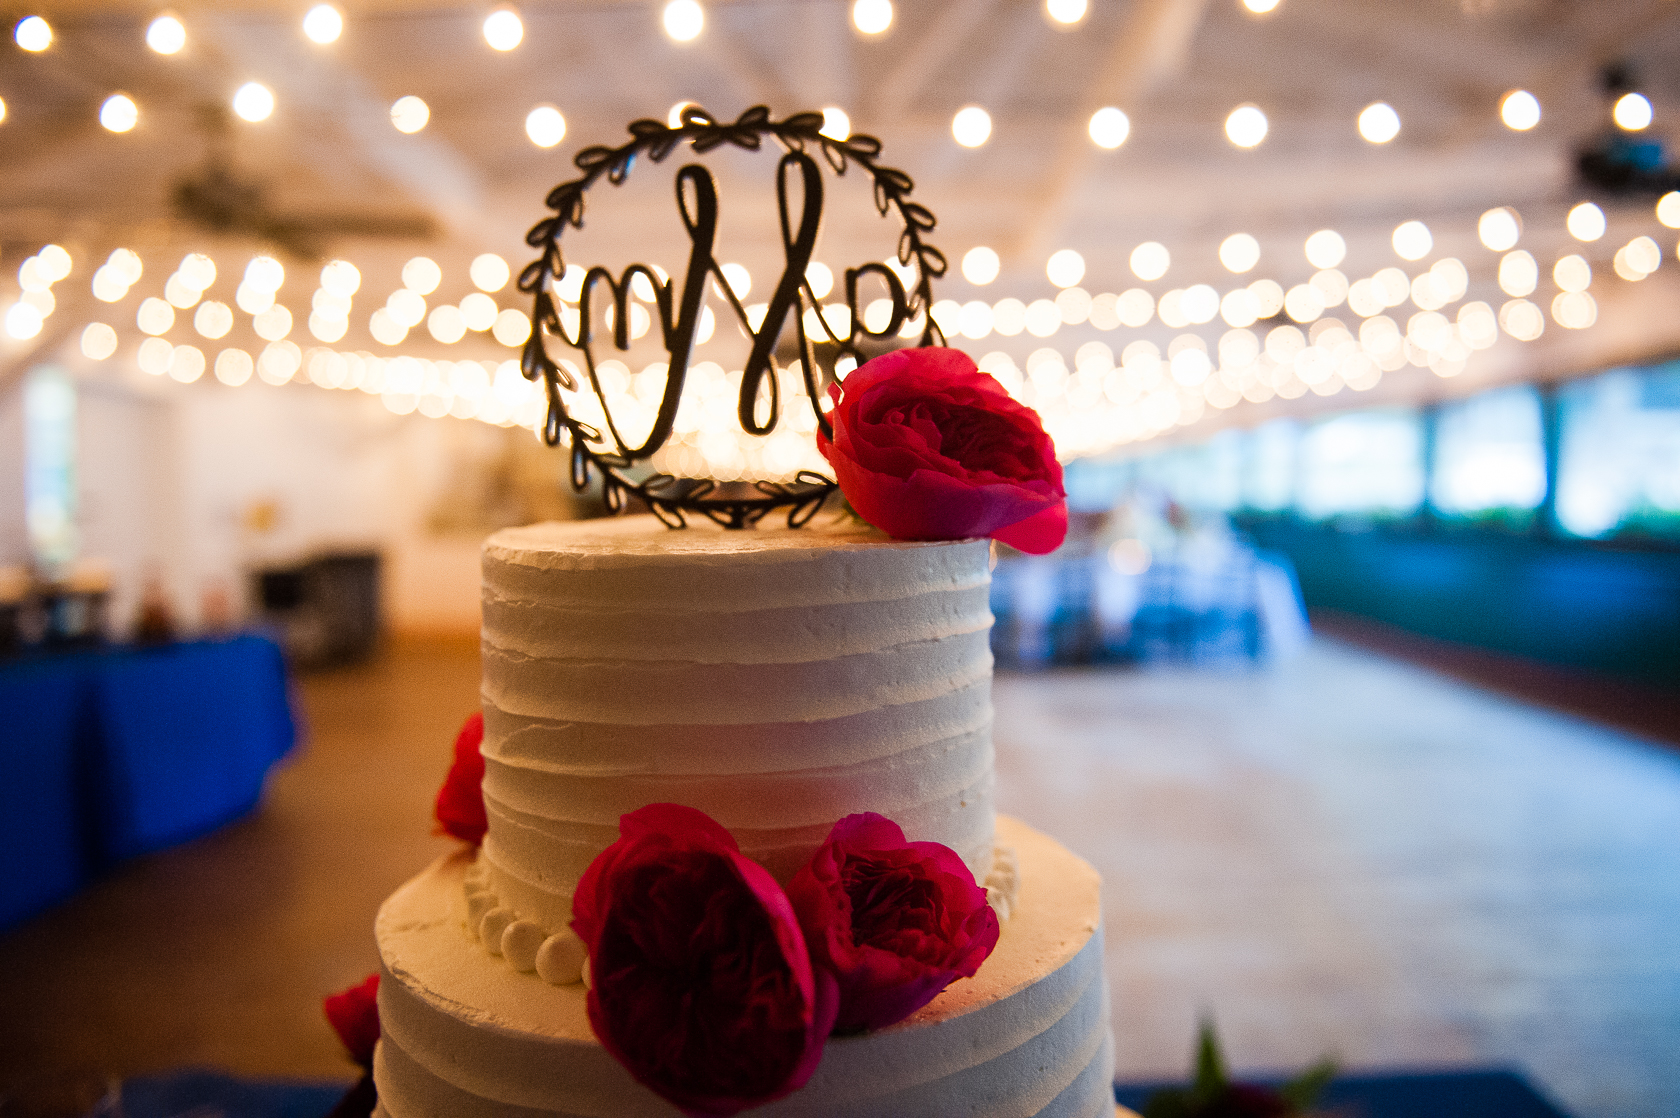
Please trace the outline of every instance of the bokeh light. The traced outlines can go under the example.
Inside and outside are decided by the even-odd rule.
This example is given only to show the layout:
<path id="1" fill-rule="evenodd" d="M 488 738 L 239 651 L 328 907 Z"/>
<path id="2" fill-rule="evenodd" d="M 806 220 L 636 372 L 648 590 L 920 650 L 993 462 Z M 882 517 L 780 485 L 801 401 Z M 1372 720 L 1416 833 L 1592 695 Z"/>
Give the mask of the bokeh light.
<path id="1" fill-rule="evenodd" d="M 1514 90 L 1506 95 L 1501 102 L 1500 113 L 1503 123 L 1509 128 L 1516 131 L 1527 131 L 1537 126 L 1541 119 L 1542 113 L 1539 101 L 1533 94 L 1525 90 Z"/>
<path id="2" fill-rule="evenodd" d="M 963 147 L 976 148 L 986 143 L 992 132 L 992 120 L 990 115 L 983 107 L 972 105 L 960 109 L 953 117 L 951 128 L 954 139 Z"/>

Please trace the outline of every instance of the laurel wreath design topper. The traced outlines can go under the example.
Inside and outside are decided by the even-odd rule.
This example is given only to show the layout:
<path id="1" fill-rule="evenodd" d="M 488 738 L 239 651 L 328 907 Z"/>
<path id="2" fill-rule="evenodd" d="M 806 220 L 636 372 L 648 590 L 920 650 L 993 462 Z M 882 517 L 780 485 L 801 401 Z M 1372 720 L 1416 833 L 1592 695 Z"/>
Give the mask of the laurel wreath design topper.
<path id="1" fill-rule="evenodd" d="M 655 472 L 637 481 L 630 471 L 667 442 L 676 417 L 709 279 L 728 304 L 753 346 L 742 376 L 737 415 L 744 432 L 767 435 L 781 418 L 780 379 L 773 354 L 790 313 L 800 353 L 804 385 L 819 428 L 832 433 L 821 403 L 832 371 L 819 370 L 803 318 L 807 307 L 840 354 L 864 361 L 858 340 L 890 338 L 920 315 L 924 322 L 918 345 L 943 344 L 944 338 L 932 316 L 932 279 L 947 272 L 946 256 L 924 238 L 937 224 L 930 210 L 910 198 L 914 184 L 905 172 L 879 164 L 880 140 L 858 133 L 841 140 L 822 134 L 823 114 L 805 111 L 775 122 L 766 106 L 753 106 L 731 124 L 690 105 L 675 128 L 647 118 L 629 124 L 630 140 L 619 147 L 591 146 L 574 156 L 581 176 L 554 187 L 545 202 L 553 214 L 535 225 L 525 239 L 541 254 L 521 271 L 517 288 L 533 297 L 532 331 L 521 356 L 522 374 L 544 384 L 547 406 L 542 436 L 548 446 L 570 445 L 570 482 L 581 492 L 599 472 L 606 506 L 616 513 L 635 495 L 670 527 L 683 527 L 690 512 L 730 528 L 750 527 L 773 509 L 787 508 L 789 526 L 804 525 L 836 488 L 834 480 L 803 470 L 792 483 L 758 481 L 742 488 Z M 699 155 L 729 144 L 755 152 L 771 137 L 784 149 L 777 168 L 777 199 L 786 266 L 756 330 L 714 255 L 718 209 L 716 182 L 702 164 L 687 164 L 675 175 L 677 205 L 692 245 L 681 288 L 645 264 L 631 264 L 617 277 L 600 265 L 587 268 L 579 295 L 576 329 L 568 332 L 560 314 L 556 289 L 566 267 L 560 241 L 568 227 L 583 228 L 586 192 L 604 177 L 614 187 L 625 182 L 639 156 L 660 163 L 685 142 Z M 876 261 L 843 272 L 850 327 L 844 338 L 835 333 L 806 277 L 822 219 L 823 175 L 812 153 L 816 150 L 837 177 L 856 164 L 871 178 L 876 211 L 903 222 L 896 252 L 899 265 L 914 269 L 915 284 L 908 292 L 896 271 Z M 660 336 L 670 359 L 656 417 L 645 440 L 632 446 L 618 429 L 598 377 L 591 307 L 595 289 L 603 284 L 612 303 L 612 343 L 620 352 L 630 349 L 628 301 L 638 274 L 652 286 Z M 584 375 L 605 419 L 605 431 L 571 416 L 560 393 L 582 388 L 572 370 L 549 355 L 545 335 L 581 353 Z M 885 284 L 893 306 L 889 322 L 880 330 L 869 330 L 857 308 L 859 280 L 871 273 Z M 799 189 L 797 214 L 789 207 L 794 183 Z M 761 395 L 768 394 L 766 415 L 760 416 Z"/>

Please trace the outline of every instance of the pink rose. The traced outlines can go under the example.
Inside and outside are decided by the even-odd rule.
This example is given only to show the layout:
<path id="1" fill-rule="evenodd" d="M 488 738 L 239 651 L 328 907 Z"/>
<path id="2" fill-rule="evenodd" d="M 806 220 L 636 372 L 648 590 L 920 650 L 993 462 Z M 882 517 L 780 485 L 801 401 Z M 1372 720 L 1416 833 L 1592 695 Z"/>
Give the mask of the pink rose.
<path id="1" fill-rule="evenodd" d="M 574 894 L 572 926 L 587 947 L 592 980 L 586 1008 L 596 1037 L 637 1080 L 695 1118 L 727 1116 L 783 1096 L 804 1085 L 815 1070 L 837 1009 L 833 979 L 814 974 L 802 933 L 786 894 L 762 867 L 740 855 L 734 837 L 699 810 L 672 804 L 653 804 L 621 817 L 620 838 L 589 865 Z"/>
<path id="2" fill-rule="evenodd" d="M 934 842 L 907 842 L 898 824 L 871 812 L 842 818 L 808 864 L 794 876 L 788 891 L 818 969 L 834 973 L 841 993 L 837 1030 L 879 1029 L 911 1015 L 958 978 L 973 976 L 995 946 L 1000 932 L 997 918 L 965 863 L 949 848 Z"/>
<path id="3" fill-rule="evenodd" d="M 1036 412 L 1013 400 L 998 382 L 955 348 L 905 348 L 874 358 L 831 387 L 833 440 L 818 434 L 818 447 L 836 472 L 841 490 L 861 517 L 895 538 L 917 540 L 992 537 L 1029 553 L 1044 554 L 1058 547 L 1067 533 L 1067 515 L 1061 468 Z"/>
<path id="4" fill-rule="evenodd" d="M 380 1036 L 380 1025 L 376 998 L 380 975 L 376 972 L 368 976 L 364 982 L 323 999 L 323 1011 L 353 1061 L 365 1069 L 371 1067 L 375 1045 Z"/>
<path id="5" fill-rule="evenodd" d="M 475 846 L 480 845 L 488 826 L 482 793 L 485 764 L 480 749 L 484 734 L 482 711 L 470 715 L 457 735 L 454 747 L 453 762 L 436 800 L 435 815 L 441 831 Z"/>

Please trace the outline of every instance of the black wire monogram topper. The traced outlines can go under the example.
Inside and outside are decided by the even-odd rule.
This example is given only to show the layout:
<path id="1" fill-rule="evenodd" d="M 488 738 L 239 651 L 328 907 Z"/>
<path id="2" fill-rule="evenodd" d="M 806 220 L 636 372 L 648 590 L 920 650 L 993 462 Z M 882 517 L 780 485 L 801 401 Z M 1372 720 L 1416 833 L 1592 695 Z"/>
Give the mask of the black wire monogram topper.
<path id="1" fill-rule="evenodd" d="M 684 527 L 687 513 L 698 513 L 727 528 L 751 527 L 772 509 L 787 508 L 790 528 L 806 524 L 837 486 L 833 479 L 804 470 L 790 483 L 763 481 L 725 488 L 712 479 L 686 478 L 655 472 L 637 481 L 630 471 L 665 445 L 677 415 L 709 278 L 727 302 L 753 346 L 742 374 L 737 412 L 743 431 L 763 437 L 774 429 L 781 415 L 780 380 L 774 352 L 791 313 L 806 392 L 820 430 L 832 434 L 821 400 L 834 372 L 817 368 L 815 343 L 805 330 L 805 308 L 817 308 L 814 317 L 839 354 L 863 362 L 859 339 L 889 339 L 920 315 L 924 322 L 918 345 L 943 344 L 944 338 L 933 318 L 931 280 L 947 271 L 947 259 L 923 237 L 936 226 L 932 212 L 910 198 L 914 183 L 904 172 L 877 164 L 881 142 L 861 133 L 840 140 L 822 133 L 822 113 L 801 112 L 776 123 L 765 106 L 750 108 L 732 123 L 718 121 L 699 107 L 689 106 L 676 128 L 648 118 L 629 124 L 630 141 L 619 147 L 591 146 L 573 160 L 583 175 L 553 188 L 545 203 L 555 213 L 534 226 L 525 239 L 542 254 L 521 271 L 517 288 L 533 296 L 533 329 L 521 356 L 522 375 L 545 385 L 547 408 L 542 437 L 549 447 L 569 442 L 571 483 L 580 492 L 599 471 L 607 508 L 620 512 L 630 495 L 641 499 L 669 527 Z M 716 183 L 704 165 L 686 164 L 675 175 L 677 205 L 692 246 L 680 290 L 647 264 L 630 264 L 618 278 L 600 264 L 588 269 L 581 284 L 576 330 L 568 332 L 559 314 L 556 289 L 565 270 L 560 241 L 567 227 L 583 227 L 586 191 L 604 176 L 614 186 L 624 183 L 639 155 L 660 163 L 684 141 L 699 155 L 728 144 L 756 152 L 767 135 L 782 145 L 776 181 L 785 267 L 756 330 L 714 255 L 719 210 Z M 818 150 L 837 176 L 855 162 L 871 177 L 875 207 L 884 218 L 895 210 L 903 224 L 896 251 L 899 265 L 914 268 L 915 286 L 908 292 L 896 271 L 878 261 L 844 271 L 850 326 L 844 337 L 836 333 L 806 277 L 822 220 L 823 175 L 810 150 Z M 656 416 L 645 441 L 630 446 L 611 413 L 597 370 L 591 303 L 596 286 L 604 283 L 612 305 L 611 340 L 620 352 L 630 349 L 628 301 L 637 275 L 651 285 L 664 347 L 670 359 Z M 580 352 L 589 386 L 605 419 L 605 432 L 570 415 L 559 391 L 581 388 L 572 371 L 549 355 L 545 334 Z M 859 280 L 873 272 L 890 293 L 891 315 L 880 330 L 870 330 L 857 306 Z M 790 184 L 796 180 L 800 193 L 796 217 L 790 204 Z"/>

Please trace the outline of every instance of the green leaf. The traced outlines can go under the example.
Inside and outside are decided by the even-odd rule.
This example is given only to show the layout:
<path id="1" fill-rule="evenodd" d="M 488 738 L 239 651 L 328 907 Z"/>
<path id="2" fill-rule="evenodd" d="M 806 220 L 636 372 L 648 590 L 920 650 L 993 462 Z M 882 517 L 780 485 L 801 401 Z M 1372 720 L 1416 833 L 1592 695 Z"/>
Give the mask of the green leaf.
<path id="1" fill-rule="evenodd" d="M 1225 1090 L 1229 1083 L 1227 1070 L 1211 1015 L 1206 1015 L 1200 1021 L 1194 1076 L 1191 1090 L 1198 1102 L 1203 1105 L 1211 1103 Z"/>
<path id="2" fill-rule="evenodd" d="M 1281 1087 L 1279 1092 L 1295 1110 L 1304 1112 L 1313 1106 L 1324 1089 L 1336 1074 L 1337 1066 L 1334 1060 L 1325 1057 L 1297 1077 Z"/>
<path id="3" fill-rule="evenodd" d="M 1193 1100 L 1191 1093 L 1181 1088 L 1169 1088 L 1153 1092 L 1145 1101 L 1142 1110 L 1142 1118 L 1193 1118 L 1199 1109 Z"/>

